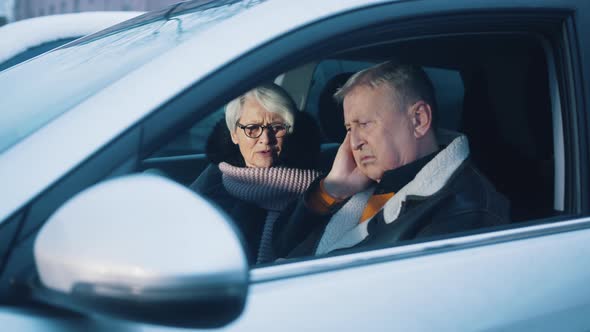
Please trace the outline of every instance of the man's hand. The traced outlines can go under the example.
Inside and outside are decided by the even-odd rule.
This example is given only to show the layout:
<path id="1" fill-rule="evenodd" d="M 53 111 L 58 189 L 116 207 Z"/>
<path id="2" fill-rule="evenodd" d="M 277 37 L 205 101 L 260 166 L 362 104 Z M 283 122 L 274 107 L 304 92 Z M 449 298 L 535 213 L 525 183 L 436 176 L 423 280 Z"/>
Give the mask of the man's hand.
<path id="1" fill-rule="evenodd" d="M 353 156 L 350 144 L 350 133 L 347 134 L 343 142 L 340 146 L 337 153 L 332 167 L 328 175 L 323 181 L 324 188 L 328 194 L 337 199 L 345 199 L 367 188 L 370 184 L 372 180 L 362 173 L 360 169 L 358 168 Z"/>

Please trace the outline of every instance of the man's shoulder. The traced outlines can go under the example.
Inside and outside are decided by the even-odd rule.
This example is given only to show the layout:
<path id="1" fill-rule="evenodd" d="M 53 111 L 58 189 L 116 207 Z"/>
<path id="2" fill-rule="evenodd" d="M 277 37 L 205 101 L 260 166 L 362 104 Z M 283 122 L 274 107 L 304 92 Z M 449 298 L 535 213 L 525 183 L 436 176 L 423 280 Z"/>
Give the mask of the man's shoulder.
<path id="1" fill-rule="evenodd" d="M 470 159 L 466 159 L 453 175 L 448 184 L 448 190 L 469 194 L 470 197 L 481 199 L 489 199 L 490 197 L 494 197 L 506 199 L 501 193 L 497 191 L 494 185 L 477 167 Z"/>
<path id="2" fill-rule="evenodd" d="M 498 223 L 505 223 L 509 222 L 509 201 L 506 196 L 499 192 L 488 178 L 475 166 L 471 160 L 467 159 L 463 163 L 457 170 L 440 194 L 446 197 L 445 201 L 448 206 L 442 210 L 448 215 L 471 214 L 475 215 L 480 214 L 492 215 L 498 218 Z"/>

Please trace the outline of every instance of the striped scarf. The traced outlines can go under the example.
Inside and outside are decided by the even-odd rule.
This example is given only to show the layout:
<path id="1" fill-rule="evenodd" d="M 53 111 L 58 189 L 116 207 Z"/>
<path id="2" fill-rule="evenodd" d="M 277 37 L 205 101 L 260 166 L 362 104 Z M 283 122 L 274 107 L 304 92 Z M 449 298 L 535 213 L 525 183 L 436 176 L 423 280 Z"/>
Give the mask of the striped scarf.
<path id="1" fill-rule="evenodd" d="M 291 202 L 299 197 L 320 174 L 319 171 L 313 170 L 282 167 L 262 168 L 255 168 L 237 167 L 224 162 L 219 164 L 219 168 L 222 173 L 222 182 L 228 193 L 237 198 L 254 204 L 266 210 L 267 212 L 257 257 L 257 264 L 270 261 L 274 258 L 272 251 L 272 234 L 273 226 L 281 211 Z"/>

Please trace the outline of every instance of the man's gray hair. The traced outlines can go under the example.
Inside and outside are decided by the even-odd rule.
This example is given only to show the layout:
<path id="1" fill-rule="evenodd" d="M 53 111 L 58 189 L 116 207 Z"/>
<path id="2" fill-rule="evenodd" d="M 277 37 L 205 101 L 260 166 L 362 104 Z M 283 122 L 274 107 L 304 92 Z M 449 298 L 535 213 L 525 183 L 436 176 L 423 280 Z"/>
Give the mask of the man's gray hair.
<path id="1" fill-rule="evenodd" d="M 293 131 L 295 115 L 297 111 L 294 101 L 283 88 L 276 84 L 272 83 L 268 83 L 259 86 L 251 90 L 229 102 L 225 108 L 225 118 L 228 129 L 232 132 L 236 127 L 238 121 L 242 114 L 242 108 L 247 98 L 252 98 L 258 102 L 263 108 L 269 112 L 278 114 L 282 117 L 287 125 L 290 126 L 289 132 Z"/>
<path id="2" fill-rule="evenodd" d="M 432 110 L 433 125 L 436 125 L 436 110 L 437 106 L 433 84 L 425 72 L 420 66 L 407 64 L 402 64 L 392 61 L 387 61 L 360 71 L 351 76 L 343 86 L 334 94 L 334 98 L 340 103 L 342 103 L 346 95 L 359 86 L 367 86 L 372 88 L 376 88 L 384 83 L 389 85 L 392 89 L 400 111 L 404 111 L 408 107 L 421 100 L 430 105 Z"/>

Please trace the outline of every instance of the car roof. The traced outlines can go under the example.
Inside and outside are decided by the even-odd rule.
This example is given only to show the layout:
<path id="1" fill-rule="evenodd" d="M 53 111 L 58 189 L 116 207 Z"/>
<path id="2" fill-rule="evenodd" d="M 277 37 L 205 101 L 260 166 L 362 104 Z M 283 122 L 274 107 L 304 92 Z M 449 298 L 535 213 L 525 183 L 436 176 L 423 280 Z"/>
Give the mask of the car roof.
<path id="1" fill-rule="evenodd" d="M 0 27 L 0 64 L 34 47 L 47 43 L 62 40 L 69 40 L 97 32 L 108 27 L 137 16 L 143 13 L 139 11 L 113 11 L 109 12 L 103 11 L 97 12 L 89 12 L 54 15 L 32 18 L 10 23 L 4 26 Z"/>

